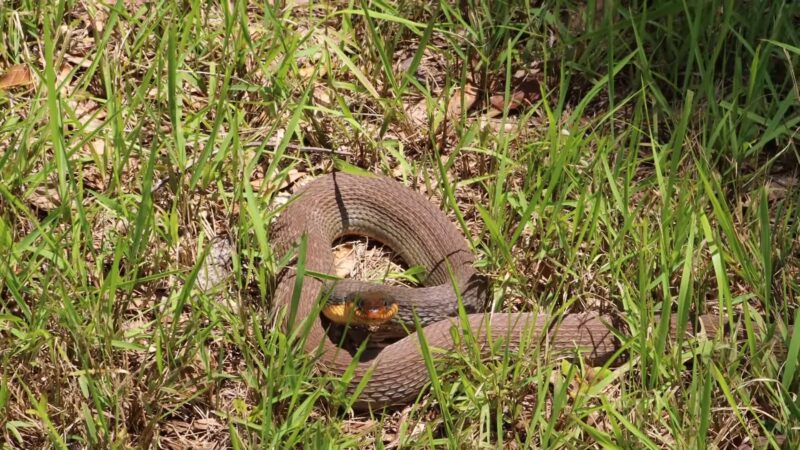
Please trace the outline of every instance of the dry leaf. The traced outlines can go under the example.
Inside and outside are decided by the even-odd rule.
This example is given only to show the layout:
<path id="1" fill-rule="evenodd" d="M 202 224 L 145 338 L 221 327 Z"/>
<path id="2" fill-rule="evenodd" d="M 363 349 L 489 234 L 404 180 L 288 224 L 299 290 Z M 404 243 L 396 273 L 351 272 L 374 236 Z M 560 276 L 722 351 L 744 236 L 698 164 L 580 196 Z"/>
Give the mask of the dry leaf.
<path id="1" fill-rule="evenodd" d="M 768 194 L 768 200 L 772 202 L 784 199 L 791 192 L 800 185 L 800 181 L 792 174 L 773 175 L 767 182 L 766 186 Z"/>
<path id="2" fill-rule="evenodd" d="M 354 273 L 358 260 L 354 247 L 353 243 L 346 243 L 336 247 L 333 252 L 334 253 L 335 269 L 334 269 L 336 276 L 343 278 Z"/>
<path id="3" fill-rule="evenodd" d="M 448 103 L 447 110 L 447 114 L 450 119 L 456 119 L 460 117 L 462 112 L 468 111 L 475 104 L 477 97 L 478 89 L 471 84 L 467 84 L 463 89 L 459 87 L 454 90 Z M 462 101 L 462 93 L 463 95 L 463 104 Z"/>
<path id="4" fill-rule="evenodd" d="M 312 94 L 315 104 L 327 107 L 333 107 L 334 103 L 330 94 L 329 88 L 325 85 L 319 84 L 315 86 Z"/>
<path id="5" fill-rule="evenodd" d="M 62 65 L 56 75 L 56 86 L 60 88 L 60 93 L 63 98 L 71 98 L 74 91 L 75 87 L 72 82 L 74 77 L 72 71 L 73 67 L 65 62 Z"/>
<path id="6" fill-rule="evenodd" d="M 323 78 L 327 73 L 327 69 L 325 65 L 317 64 L 313 62 L 309 62 L 309 63 L 300 68 L 299 71 L 300 78 L 307 81 L 311 76 L 314 72 L 318 70 L 317 74 L 317 78 Z"/>
<path id="7" fill-rule="evenodd" d="M 68 100 L 68 104 L 74 111 L 74 113 L 78 120 L 82 125 L 82 129 L 88 133 L 94 132 L 104 126 L 107 115 L 104 109 L 98 112 L 99 107 L 97 103 L 91 100 L 82 100 L 78 101 L 72 100 Z"/>
<path id="8" fill-rule="evenodd" d="M 5 90 L 13 87 L 27 85 L 32 83 L 31 73 L 26 64 L 17 64 L 8 68 L 2 76 L 0 76 L 0 88 Z"/>
<path id="9" fill-rule="evenodd" d="M 106 185 L 103 175 L 97 167 L 93 165 L 87 165 L 83 170 L 83 182 L 87 188 L 99 191 L 104 191 L 107 186 Z"/>
<path id="10" fill-rule="evenodd" d="M 509 112 L 517 110 L 531 105 L 540 98 L 540 85 L 537 79 L 525 77 L 512 80 L 513 84 L 509 99 L 508 110 Z M 490 117 L 495 117 L 503 113 L 505 105 L 505 96 L 503 92 L 490 97 L 489 103 L 491 107 L 487 114 Z"/>
<path id="11" fill-rule="evenodd" d="M 79 66 L 85 68 L 89 68 L 94 62 L 88 58 L 81 56 L 69 54 L 65 54 L 64 59 L 76 66 Z"/>
<path id="12" fill-rule="evenodd" d="M 48 212 L 58 207 L 61 203 L 58 192 L 56 189 L 52 187 L 38 186 L 33 193 L 28 199 L 29 204 L 40 210 Z"/>
<path id="13" fill-rule="evenodd" d="M 404 104 L 406 115 L 413 126 L 420 128 L 427 127 L 428 121 L 427 101 L 423 98 L 413 104 Z"/>

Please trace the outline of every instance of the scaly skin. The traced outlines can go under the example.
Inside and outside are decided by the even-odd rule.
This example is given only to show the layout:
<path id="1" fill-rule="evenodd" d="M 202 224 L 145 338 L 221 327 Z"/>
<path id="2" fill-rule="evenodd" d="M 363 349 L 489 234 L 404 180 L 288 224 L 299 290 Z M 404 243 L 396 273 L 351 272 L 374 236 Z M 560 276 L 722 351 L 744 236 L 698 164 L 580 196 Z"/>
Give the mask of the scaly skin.
<path id="1" fill-rule="evenodd" d="M 276 222 L 273 235 L 277 256 L 282 257 L 292 250 L 304 233 L 307 238 L 306 271 L 333 274 L 334 263 L 331 247 L 335 240 L 345 235 L 365 235 L 389 245 L 409 264 L 426 267 L 428 274 L 421 288 L 379 286 L 347 280 L 348 290 L 383 290 L 400 302 L 401 310 L 396 317 L 413 325 L 413 309 L 421 320 L 425 337 L 430 346 L 450 351 L 459 351 L 458 345 L 452 341 L 450 331 L 453 326 L 465 333 L 456 317 L 457 301 L 453 281 L 461 290 L 461 297 L 468 316 L 468 325 L 480 344 L 485 344 L 489 335 L 517 349 L 525 336 L 553 351 L 574 355 L 577 349 L 590 364 L 600 364 L 609 359 L 621 346 L 612 332 L 612 319 L 594 314 L 571 314 L 556 319 L 529 313 L 478 313 L 487 302 L 488 284 L 473 268 L 473 255 L 464 238 L 444 214 L 421 195 L 395 181 L 379 176 L 369 177 L 336 173 L 316 179 L 298 192 Z M 419 347 L 419 337 L 414 333 L 384 348 L 371 360 L 358 363 L 351 385 L 351 391 L 370 368 L 374 371 L 354 407 L 360 409 L 403 405 L 414 400 L 429 378 Z M 318 363 L 322 370 L 340 376 L 352 363 L 351 353 L 337 347 L 336 342 L 328 337 L 319 319 L 314 318 L 306 342 L 306 352 L 319 356 Z M 323 294 L 324 282 L 307 275 L 303 281 L 294 326 L 311 314 Z M 296 279 L 294 270 L 288 269 L 280 276 L 275 296 L 276 305 L 290 307 Z M 716 317 L 702 316 L 700 320 L 711 335 L 716 332 Z"/>

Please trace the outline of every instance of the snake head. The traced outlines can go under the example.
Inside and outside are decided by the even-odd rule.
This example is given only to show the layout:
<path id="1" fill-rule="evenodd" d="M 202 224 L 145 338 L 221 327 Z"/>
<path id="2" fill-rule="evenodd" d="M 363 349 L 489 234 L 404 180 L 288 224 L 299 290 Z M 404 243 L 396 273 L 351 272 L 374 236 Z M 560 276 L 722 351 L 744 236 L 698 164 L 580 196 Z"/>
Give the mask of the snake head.
<path id="1" fill-rule="evenodd" d="M 400 308 L 394 298 L 389 293 L 374 291 L 361 291 L 359 292 L 348 292 L 344 294 L 332 294 L 329 303 L 323 309 L 323 314 L 335 323 L 366 326 L 374 326 L 383 324 L 391 320 Z"/>
<path id="2" fill-rule="evenodd" d="M 396 312 L 397 304 L 391 296 L 385 293 L 371 292 L 355 293 L 353 300 L 355 307 L 356 314 L 361 316 L 362 319 L 371 321 L 384 322 L 392 318 Z"/>

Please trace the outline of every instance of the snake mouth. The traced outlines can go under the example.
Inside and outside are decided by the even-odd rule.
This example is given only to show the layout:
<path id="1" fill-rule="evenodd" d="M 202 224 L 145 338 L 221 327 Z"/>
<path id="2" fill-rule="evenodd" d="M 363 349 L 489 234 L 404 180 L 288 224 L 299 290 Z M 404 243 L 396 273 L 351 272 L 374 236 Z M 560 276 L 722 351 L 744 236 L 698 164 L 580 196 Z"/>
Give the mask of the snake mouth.
<path id="1" fill-rule="evenodd" d="M 397 303 L 386 299 L 382 296 L 365 294 L 354 294 L 349 296 L 341 302 L 328 303 L 322 311 L 327 318 L 335 323 L 342 325 L 369 326 L 371 327 L 384 324 L 391 320 L 398 312 L 399 308 Z"/>

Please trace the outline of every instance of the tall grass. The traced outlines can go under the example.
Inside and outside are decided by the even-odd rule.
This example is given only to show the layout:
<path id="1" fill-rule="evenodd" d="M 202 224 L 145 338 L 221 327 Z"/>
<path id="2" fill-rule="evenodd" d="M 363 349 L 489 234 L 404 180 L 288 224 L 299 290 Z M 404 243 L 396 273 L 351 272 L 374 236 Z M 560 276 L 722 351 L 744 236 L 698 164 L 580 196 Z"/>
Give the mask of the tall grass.
<path id="1" fill-rule="evenodd" d="M 15 0 L 0 5 L 0 71 L 21 63 L 32 69 L 32 85 L 0 88 L 0 440 L 4 448 L 152 447 L 216 445 L 235 448 L 292 447 L 517 447 L 792 448 L 798 444 L 799 260 L 798 130 L 800 126 L 798 6 L 789 1 L 535 2 L 297 2 L 110 2 Z M 270 304 L 275 274 L 284 263 L 272 254 L 269 228 L 292 182 L 336 166 L 385 173 L 423 190 L 453 218 L 477 252 L 480 268 L 495 280 L 493 310 L 543 310 L 557 314 L 613 309 L 626 322 L 628 363 L 618 368 L 593 368 L 554 361 L 543 348 L 529 348 L 522 354 L 465 352 L 440 365 L 437 352 L 424 346 L 432 385 L 408 409 L 372 416 L 350 416 L 341 381 L 315 373 L 313 359 L 299 351 L 302 337 L 282 332 L 283 313 Z M 670 342 L 659 312 L 677 312 L 684 328 L 694 313 L 713 313 L 745 337 Z M 229 276 L 212 290 L 199 287 L 218 237 L 231 241 Z M 448 103 L 467 102 L 474 87 L 478 109 L 503 98 L 493 121 L 479 120 L 476 108 L 453 114 Z M 519 70 L 537 80 L 524 108 L 511 109 Z"/>

